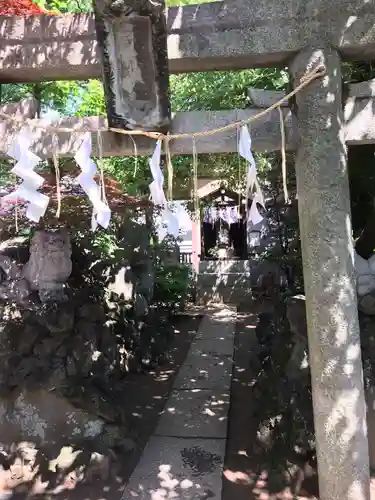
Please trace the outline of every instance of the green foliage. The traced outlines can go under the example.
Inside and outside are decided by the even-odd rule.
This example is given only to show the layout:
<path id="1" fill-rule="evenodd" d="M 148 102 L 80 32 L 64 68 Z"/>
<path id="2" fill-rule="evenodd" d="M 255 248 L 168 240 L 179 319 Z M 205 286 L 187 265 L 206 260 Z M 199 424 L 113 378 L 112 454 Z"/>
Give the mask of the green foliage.
<path id="1" fill-rule="evenodd" d="M 29 84 L 8 84 L 6 85 L 2 84 L 0 90 L 0 98 L 1 102 L 17 102 L 23 99 L 30 97 L 32 94 L 32 86 Z"/>
<path id="2" fill-rule="evenodd" d="M 105 109 L 104 94 L 103 86 L 101 82 L 97 80 L 91 80 L 86 83 L 82 84 L 82 88 L 81 92 L 79 96 L 79 100 L 74 114 L 77 116 L 90 116 L 105 115 L 106 111 Z"/>
<path id="3" fill-rule="evenodd" d="M 103 159 L 103 168 L 107 175 L 109 175 L 116 179 L 121 185 L 124 191 L 131 196 L 144 196 L 149 194 L 150 173 L 148 163 L 149 158 L 140 156 L 138 157 L 115 157 Z"/>
<path id="4" fill-rule="evenodd" d="M 177 256 L 177 239 L 171 237 L 167 237 L 161 242 L 154 241 L 153 246 L 157 257 L 155 271 L 155 279 L 154 302 L 159 305 L 166 307 L 171 311 L 183 309 L 185 305 L 191 298 L 193 278 L 192 269 L 190 265 L 183 265 L 175 261 Z"/>
<path id="5" fill-rule="evenodd" d="M 252 87 L 281 90 L 285 89 L 288 82 L 287 72 L 274 69 L 251 69 L 253 70 L 199 73 L 195 73 L 178 75 L 172 75 L 170 79 L 171 91 L 171 102 L 173 111 L 213 110 L 230 109 L 238 108 L 243 109 L 249 106 L 250 102 L 247 96 L 247 88 Z"/>
<path id="6" fill-rule="evenodd" d="M 76 108 L 80 103 L 86 91 L 87 84 L 73 81 L 58 81 L 56 82 L 49 82 L 40 84 L 40 98 L 42 105 L 42 110 L 54 109 L 62 115 L 69 115 L 74 113 Z"/>
<path id="7" fill-rule="evenodd" d="M 92 12 L 92 0 L 34 0 L 35 3 L 40 6 L 47 10 L 58 13 L 79 12 Z"/>
<path id="8" fill-rule="evenodd" d="M 154 302 L 162 305 L 170 310 L 179 310 L 183 308 L 189 298 L 192 275 L 190 266 L 180 264 L 174 265 L 161 262 L 156 267 L 156 275 L 154 297 Z"/>
<path id="9" fill-rule="evenodd" d="M 100 230 L 90 236 L 91 247 L 95 253 L 96 257 L 102 259 L 108 259 L 114 257 L 119 248 L 118 242 L 114 234 Z"/>

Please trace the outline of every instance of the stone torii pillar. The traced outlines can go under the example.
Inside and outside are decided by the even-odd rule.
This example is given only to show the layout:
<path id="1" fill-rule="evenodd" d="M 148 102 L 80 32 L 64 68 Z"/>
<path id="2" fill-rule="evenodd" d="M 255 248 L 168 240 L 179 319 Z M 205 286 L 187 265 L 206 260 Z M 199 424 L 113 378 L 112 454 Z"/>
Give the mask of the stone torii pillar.
<path id="1" fill-rule="evenodd" d="M 365 404 L 355 279 L 354 272 L 354 253 L 352 235 L 346 149 L 343 128 L 343 116 L 341 62 L 338 52 L 328 46 L 315 49 L 305 49 L 296 56 L 289 67 L 293 83 L 297 86 L 302 76 L 319 63 L 326 67 L 326 75 L 297 93 L 295 103 L 299 134 L 299 147 L 296 160 L 296 172 L 308 329 L 309 355 L 311 370 L 320 495 L 321 500 L 369 500 L 369 467 Z"/>

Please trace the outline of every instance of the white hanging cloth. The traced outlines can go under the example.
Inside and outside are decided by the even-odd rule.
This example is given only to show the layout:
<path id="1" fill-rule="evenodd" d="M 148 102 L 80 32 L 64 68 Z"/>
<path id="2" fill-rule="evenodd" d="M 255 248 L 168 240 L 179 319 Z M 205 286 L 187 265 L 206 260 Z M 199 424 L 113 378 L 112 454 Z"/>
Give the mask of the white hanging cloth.
<path id="1" fill-rule="evenodd" d="M 153 155 L 149 160 L 149 164 L 153 180 L 149 186 L 152 203 L 157 206 L 163 207 L 161 214 L 160 213 L 161 222 L 165 227 L 165 231 L 161 231 L 160 238 L 162 241 L 166 235 L 170 235 L 176 238 L 179 234 L 179 222 L 177 218 L 169 208 L 163 189 L 164 177 L 160 166 L 161 158 L 162 141 L 158 140 Z"/>
<path id="2" fill-rule="evenodd" d="M 92 137 L 90 132 L 87 132 L 84 136 L 82 143 L 75 156 L 75 161 L 82 171 L 77 178 L 77 180 L 88 197 L 93 206 L 93 210 L 91 222 L 91 228 L 94 232 L 99 224 L 105 229 L 109 226 L 111 215 L 111 211 L 107 203 L 102 200 L 101 191 L 100 186 L 95 182 L 94 177 L 98 171 L 95 162 L 91 159 L 92 147 Z"/>
<path id="3" fill-rule="evenodd" d="M 265 204 L 262 192 L 258 181 L 255 161 L 251 149 L 252 142 L 248 127 L 245 125 L 241 127 L 238 149 L 239 153 L 249 164 L 247 174 L 246 196 L 249 197 L 254 191 L 253 199 L 250 210 L 248 214 L 248 220 L 255 225 L 262 221 L 263 217 L 259 212 L 256 204 L 260 204 L 265 210 Z"/>
<path id="4" fill-rule="evenodd" d="M 26 133 L 21 133 L 14 140 L 6 154 L 18 161 L 11 172 L 20 177 L 23 181 L 15 190 L 2 198 L 2 205 L 14 199 L 24 200 L 28 202 L 26 213 L 26 217 L 30 220 L 37 223 L 45 213 L 49 203 L 49 197 L 37 191 L 44 184 L 44 178 L 35 172 L 34 169 L 41 159 L 29 150 L 32 143 L 30 136 Z"/>

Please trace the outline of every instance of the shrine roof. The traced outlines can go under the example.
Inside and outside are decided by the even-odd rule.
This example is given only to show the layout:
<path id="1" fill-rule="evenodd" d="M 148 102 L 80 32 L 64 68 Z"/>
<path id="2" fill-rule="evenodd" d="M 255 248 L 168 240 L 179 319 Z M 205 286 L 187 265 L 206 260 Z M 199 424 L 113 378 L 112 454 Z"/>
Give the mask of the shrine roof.
<path id="1" fill-rule="evenodd" d="M 216 198 L 223 196 L 232 200 L 233 201 L 238 202 L 239 198 L 242 198 L 242 194 L 239 192 L 229 189 L 223 185 L 222 185 L 218 188 L 216 188 L 211 191 L 207 192 L 202 195 L 197 194 L 201 200 L 213 200 Z"/>

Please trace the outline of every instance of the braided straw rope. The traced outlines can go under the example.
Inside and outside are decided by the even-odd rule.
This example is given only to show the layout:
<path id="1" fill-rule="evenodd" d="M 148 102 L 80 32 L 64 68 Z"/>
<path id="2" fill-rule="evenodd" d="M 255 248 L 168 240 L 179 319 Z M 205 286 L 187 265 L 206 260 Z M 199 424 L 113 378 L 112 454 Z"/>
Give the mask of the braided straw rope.
<path id="1" fill-rule="evenodd" d="M 33 120 L 24 120 L 19 117 L 9 117 L 6 113 L 0 112 L 0 118 L 12 123 L 17 124 L 21 127 L 28 126 L 32 129 L 42 129 L 48 132 L 55 133 L 73 133 L 96 132 L 104 132 L 109 131 L 124 135 L 133 136 L 141 135 L 154 139 L 163 139 L 167 143 L 175 139 L 181 139 L 205 137 L 232 130 L 257 120 L 277 108 L 315 80 L 323 76 L 326 71 L 324 65 L 320 65 L 302 77 L 298 86 L 292 91 L 266 109 L 244 120 L 236 121 L 221 127 L 200 132 L 185 133 L 177 134 L 166 134 L 155 132 L 149 132 L 141 130 L 127 130 L 115 128 L 99 128 L 93 129 L 83 127 L 79 129 L 75 128 L 69 128 L 54 126 L 53 125 L 45 126 L 38 124 Z"/>
<path id="2" fill-rule="evenodd" d="M 102 158 L 102 141 L 101 132 L 109 131 L 129 136 L 134 143 L 136 161 L 135 168 L 135 172 L 137 167 L 137 149 L 133 136 L 141 135 L 157 140 L 162 139 L 164 143 L 167 159 L 168 181 L 168 198 L 172 199 L 173 170 L 169 145 L 171 140 L 192 138 L 193 144 L 194 195 L 195 217 L 197 217 L 199 208 L 197 197 L 197 176 L 198 156 L 195 142 L 197 138 L 211 136 L 231 130 L 237 130 L 237 136 L 239 127 L 246 125 L 264 116 L 275 109 L 279 110 L 282 141 L 282 162 L 284 194 L 286 203 L 288 198 L 286 182 L 285 134 L 285 131 L 280 106 L 313 81 L 323 76 L 326 72 L 324 65 L 320 65 L 302 77 L 298 86 L 288 94 L 266 109 L 244 120 L 236 121 L 225 126 L 200 132 L 177 134 L 165 134 L 154 132 L 148 132 L 140 130 L 126 130 L 114 128 L 103 128 L 91 129 L 87 127 L 81 129 L 52 126 L 44 126 L 41 124 L 36 124 L 34 120 L 24 120 L 18 117 L 10 117 L 6 113 L 0 112 L 0 117 L 6 121 L 17 125 L 21 128 L 26 125 L 31 129 L 42 129 L 53 134 L 53 140 L 54 148 L 53 161 L 56 177 L 56 184 L 58 204 L 56 218 L 60 218 L 61 206 L 60 173 L 56 142 L 58 133 L 73 133 L 98 132 L 99 153 L 99 157 Z M 100 161 L 101 186 L 105 200 L 104 176 L 102 164 Z M 18 232 L 18 200 L 16 203 L 15 218 L 16 232 Z"/>

